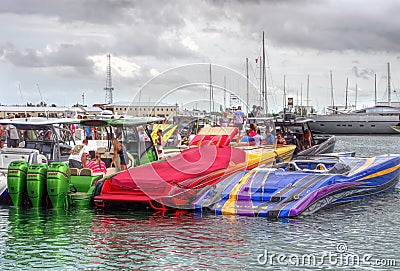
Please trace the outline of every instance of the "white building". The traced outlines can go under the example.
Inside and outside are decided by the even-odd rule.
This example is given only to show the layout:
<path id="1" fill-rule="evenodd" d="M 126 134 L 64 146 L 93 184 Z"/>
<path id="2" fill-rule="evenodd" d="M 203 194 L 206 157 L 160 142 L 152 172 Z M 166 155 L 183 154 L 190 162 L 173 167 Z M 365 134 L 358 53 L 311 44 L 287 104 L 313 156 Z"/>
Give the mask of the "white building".
<path id="1" fill-rule="evenodd" d="M 123 102 L 118 102 L 110 104 L 104 106 L 105 108 L 114 112 L 114 114 L 123 115 L 127 115 L 137 117 L 147 117 L 147 116 L 168 118 L 171 116 L 177 115 L 178 109 L 178 105 L 171 105 L 166 103 L 160 102 L 125 102 L 121 101 Z"/>
<path id="2" fill-rule="evenodd" d="M 5 119 L 9 114 L 13 114 L 17 117 L 36 117 L 40 116 L 51 117 L 57 117 L 63 114 L 64 114 L 65 110 L 68 110 L 68 107 L 40 107 L 20 106 L 0 106 L 0 118 Z"/>

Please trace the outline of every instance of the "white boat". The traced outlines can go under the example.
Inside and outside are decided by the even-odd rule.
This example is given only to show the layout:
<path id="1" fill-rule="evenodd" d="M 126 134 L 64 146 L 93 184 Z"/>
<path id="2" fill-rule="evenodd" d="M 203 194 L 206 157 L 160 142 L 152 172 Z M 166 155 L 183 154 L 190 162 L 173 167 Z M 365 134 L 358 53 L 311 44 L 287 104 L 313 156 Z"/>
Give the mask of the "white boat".
<path id="1" fill-rule="evenodd" d="M 389 106 L 376 106 L 353 111 L 348 113 L 342 113 L 326 115 L 321 115 L 309 116 L 313 121 L 309 123 L 311 130 L 318 133 L 339 134 L 396 134 L 400 132 L 393 127 L 399 126 L 400 118 L 400 108 Z"/>
<path id="2" fill-rule="evenodd" d="M 35 117 L 33 118 L 0 119 L 0 124 L 4 126 L 13 125 L 17 128 L 20 139 L 19 148 L 5 148 L 0 150 L 0 202 L 7 199 L 8 195 L 7 182 L 7 178 L 8 168 L 11 162 L 19 160 L 27 162 L 30 164 L 47 164 L 51 162 L 58 162 L 67 161 L 73 142 L 72 137 L 68 136 L 69 132 L 67 125 L 76 121 L 70 118 L 60 119 L 51 119 Z"/>

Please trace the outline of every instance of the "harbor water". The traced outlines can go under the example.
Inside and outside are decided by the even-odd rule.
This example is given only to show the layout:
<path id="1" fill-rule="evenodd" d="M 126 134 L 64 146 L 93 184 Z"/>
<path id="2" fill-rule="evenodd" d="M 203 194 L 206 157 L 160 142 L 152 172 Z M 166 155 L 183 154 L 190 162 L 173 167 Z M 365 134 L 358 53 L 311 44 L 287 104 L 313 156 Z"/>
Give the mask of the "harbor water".
<path id="1" fill-rule="evenodd" d="M 182 212 L 161 213 L 148 211 L 136 212 L 131 210 L 109 211 L 104 212 L 91 209 L 79 209 L 68 212 L 61 210 L 41 210 L 27 209 L 5 206 L 0 206 L 0 270 L 211 270 L 388 270 L 400 270 L 400 184 L 394 191 L 358 202 L 319 212 L 313 215 L 294 219 L 272 220 L 261 218 L 230 216 L 220 216 Z M 390 153 L 400 153 L 400 136 L 338 136 L 335 151 L 355 151 L 358 156 L 380 155 Z"/>

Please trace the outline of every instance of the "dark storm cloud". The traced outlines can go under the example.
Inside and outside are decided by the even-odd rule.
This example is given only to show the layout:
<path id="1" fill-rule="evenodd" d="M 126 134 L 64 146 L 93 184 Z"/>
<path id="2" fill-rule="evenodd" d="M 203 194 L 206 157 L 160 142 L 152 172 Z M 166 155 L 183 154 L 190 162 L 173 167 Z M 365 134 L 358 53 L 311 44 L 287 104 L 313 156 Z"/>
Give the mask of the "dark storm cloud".
<path id="1" fill-rule="evenodd" d="M 400 16 L 396 15 L 400 12 L 400 1 L 384 1 L 385 5 L 380 0 L 356 1 L 311 1 L 307 0 L 289 1 L 202 1 L 198 2 L 170 1 L 86 0 L 62 0 L 56 1 L 28 0 L 23 1 L 3 0 L 0 9 L 0 13 L 12 13 L 16 14 L 46 16 L 68 23 L 79 21 L 95 25 L 103 25 L 111 35 L 116 31 L 116 38 L 115 43 L 128 53 L 164 55 L 168 54 L 179 58 L 192 56 L 190 51 L 178 46 L 176 48 L 162 39 L 164 32 L 176 32 L 178 37 L 180 29 L 186 25 L 185 20 L 203 24 L 203 32 L 214 32 L 229 35 L 234 34 L 242 38 L 249 38 L 249 33 L 260 33 L 265 29 L 267 41 L 277 46 L 294 47 L 338 51 L 352 50 L 367 51 L 382 50 L 391 51 L 400 49 Z M 219 21 L 239 21 L 242 29 L 240 33 L 229 33 L 229 29 L 219 28 Z M 127 42 L 128 36 L 131 50 L 128 50 Z M 123 33 L 120 28 L 124 29 Z"/>
<path id="2" fill-rule="evenodd" d="M 265 30 L 267 39 L 275 45 L 281 46 L 307 48 L 319 50 L 331 50 L 342 51 L 346 50 L 367 51 L 394 51 L 400 49 L 400 35 L 396 34 L 400 32 L 400 1 L 386 1 L 372 0 L 369 1 L 274 1 L 255 3 L 244 2 L 235 6 L 232 10 L 240 13 L 240 20 L 245 31 L 255 32 Z"/>
<path id="3" fill-rule="evenodd" d="M 9 43 L 0 47 L 1 58 L 12 63 L 16 66 L 33 67 L 39 68 L 46 67 L 58 67 L 62 66 L 67 67 L 83 67 L 93 65 L 92 61 L 86 58 L 87 50 L 80 45 L 68 44 L 65 43 L 55 46 L 51 49 L 43 50 L 41 51 L 28 48 L 19 50 Z M 93 43 L 91 47 L 93 51 L 94 49 Z"/>
<path id="4" fill-rule="evenodd" d="M 187 13 L 178 2 L 172 2 L 167 5 L 160 1 L 155 2 L 143 1 L 116 1 L 112 0 L 64 1 L 33 1 L 3 1 L 0 7 L 0 13 L 9 13 L 14 14 L 47 17 L 66 25 L 83 24 L 82 27 L 97 28 L 108 36 L 102 50 L 98 50 L 103 46 L 94 46 L 87 42 L 77 41 L 73 45 L 66 42 L 60 45 L 54 44 L 48 45 L 58 47 L 55 52 L 46 52 L 44 48 L 28 48 L 24 49 L 12 46 L 7 49 L 3 46 L 3 56 L 15 65 L 20 66 L 34 67 L 47 65 L 52 66 L 80 66 L 93 64 L 86 58 L 97 53 L 102 54 L 109 52 L 110 48 L 121 56 L 154 56 L 160 59 L 167 59 L 176 58 L 180 59 L 195 56 L 193 51 L 181 44 L 181 34 L 179 30 L 185 23 L 182 16 Z"/>
<path id="5" fill-rule="evenodd" d="M 104 25 L 121 23 L 124 25 L 132 25 L 133 28 L 136 24 L 151 24 L 158 25 L 159 29 L 177 27 L 184 23 L 181 16 L 183 13 L 183 8 L 178 1 L 172 1 L 168 2 L 160 1 L 144 1 L 122 0 L 60 0 L 54 1 L 32 0 L 23 0 L 19 1 L 7 0 L 2 0 L 0 7 L 0 13 L 7 13 L 23 15 L 30 15 L 45 16 L 56 19 L 63 22 L 71 22 L 80 21 L 95 24 L 104 24 Z M 147 30 L 143 27 L 142 32 Z"/>
<path id="6" fill-rule="evenodd" d="M 40 0 L 23 0 L 19 1 L 7 0 L 3 0 L 0 9 L 0 13 L 10 13 L 24 15 L 40 15 L 54 17 L 62 21 L 84 21 L 103 24 L 125 20 L 125 15 L 129 12 L 133 5 L 131 1 L 117 0 L 119 1 L 109 0 L 86 0 L 88 1 L 72 0 L 44 1 Z"/>

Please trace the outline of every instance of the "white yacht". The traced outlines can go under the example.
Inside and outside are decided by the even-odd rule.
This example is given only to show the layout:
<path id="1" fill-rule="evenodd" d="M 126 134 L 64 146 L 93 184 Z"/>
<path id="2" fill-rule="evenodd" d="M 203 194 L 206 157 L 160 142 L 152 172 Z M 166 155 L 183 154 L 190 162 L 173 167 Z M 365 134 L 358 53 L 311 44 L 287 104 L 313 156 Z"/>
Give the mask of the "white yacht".
<path id="1" fill-rule="evenodd" d="M 311 130 L 318 133 L 339 134 L 398 134 L 400 131 L 394 128 L 400 125 L 400 108 L 396 107 L 381 105 L 357 110 L 346 113 L 339 113 L 327 115 L 321 115 L 309 116 L 313 121 L 309 123 Z"/>

